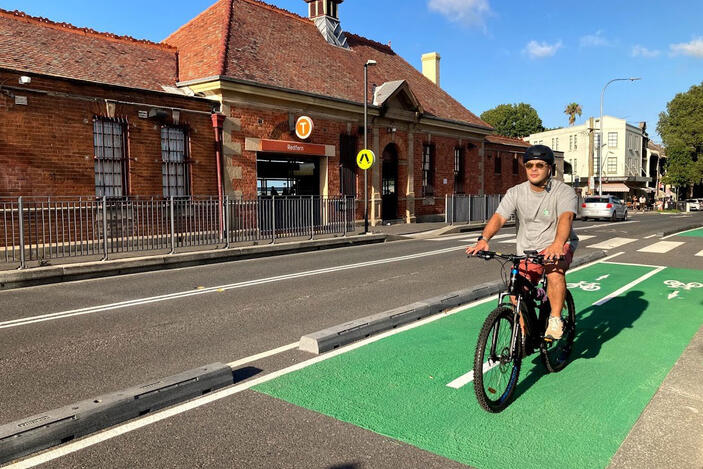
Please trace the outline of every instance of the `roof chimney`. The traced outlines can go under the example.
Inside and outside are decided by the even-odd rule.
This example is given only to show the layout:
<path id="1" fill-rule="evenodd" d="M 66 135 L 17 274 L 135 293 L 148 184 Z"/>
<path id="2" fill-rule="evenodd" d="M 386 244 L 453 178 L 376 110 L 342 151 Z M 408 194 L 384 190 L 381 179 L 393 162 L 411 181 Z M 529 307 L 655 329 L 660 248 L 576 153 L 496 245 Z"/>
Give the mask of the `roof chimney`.
<path id="1" fill-rule="evenodd" d="M 436 52 L 430 52 L 432 53 L 422 54 L 422 74 L 438 86 L 440 86 L 440 62 L 441 56 Z"/>
<path id="2" fill-rule="evenodd" d="M 347 40 L 340 26 L 338 11 L 338 6 L 345 0 L 305 0 L 308 4 L 309 14 L 309 18 L 313 20 L 318 29 L 328 43 L 339 47 L 348 48 Z"/>

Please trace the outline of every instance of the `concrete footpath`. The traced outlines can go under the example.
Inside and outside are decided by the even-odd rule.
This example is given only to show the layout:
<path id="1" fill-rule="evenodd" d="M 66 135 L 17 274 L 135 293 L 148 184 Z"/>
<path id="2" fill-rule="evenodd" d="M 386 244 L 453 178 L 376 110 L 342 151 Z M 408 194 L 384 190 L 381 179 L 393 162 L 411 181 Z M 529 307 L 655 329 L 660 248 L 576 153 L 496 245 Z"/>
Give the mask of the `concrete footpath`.
<path id="1" fill-rule="evenodd" d="M 333 236 L 314 239 L 301 239 L 262 245 L 251 245 L 191 251 L 172 254 L 143 252 L 139 257 L 123 257 L 104 261 L 92 259 L 71 258 L 51 259 L 51 262 L 63 262 L 58 265 L 48 265 L 12 270 L 0 270 L 0 290 L 4 290 L 37 285 L 160 270 L 289 254 L 377 243 L 423 237 L 434 237 L 442 234 L 458 232 L 462 230 L 478 230 L 483 228 L 485 224 L 457 225 L 447 225 L 443 222 L 431 223 L 395 224 L 370 227 L 370 234 L 359 233 L 346 236 Z"/>

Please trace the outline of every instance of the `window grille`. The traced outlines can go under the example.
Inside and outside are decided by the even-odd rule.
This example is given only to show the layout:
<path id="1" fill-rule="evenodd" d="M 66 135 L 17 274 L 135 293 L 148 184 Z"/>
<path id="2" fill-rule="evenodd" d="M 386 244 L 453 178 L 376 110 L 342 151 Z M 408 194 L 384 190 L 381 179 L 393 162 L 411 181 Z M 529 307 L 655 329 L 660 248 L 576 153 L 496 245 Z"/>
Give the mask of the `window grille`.
<path id="1" fill-rule="evenodd" d="M 188 158 L 185 130 L 181 127 L 163 126 L 161 130 L 162 172 L 163 190 L 164 197 L 182 197 L 190 195 L 189 187 Z"/>
<path id="2" fill-rule="evenodd" d="M 463 149 L 459 147 L 456 147 L 454 153 L 454 192 L 458 194 L 465 192 L 464 186 L 465 172 L 465 161 Z"/>
<path id="3" fill-rule="evenodd" d="M 435 152 L 434 145 L 428 144 L 423 145 L 422 168 L 422 192 L 423 196 L 434 196 L 434 154 Z"/>
<path id="4" fill-rule="evenodd" d="M 94 120 L 94 160 L 95 188 L 97 197 L 122 197 L 126 195 L 127 179 L 126 134 L 126 124 L 117 120 L 97 116 Z"/>

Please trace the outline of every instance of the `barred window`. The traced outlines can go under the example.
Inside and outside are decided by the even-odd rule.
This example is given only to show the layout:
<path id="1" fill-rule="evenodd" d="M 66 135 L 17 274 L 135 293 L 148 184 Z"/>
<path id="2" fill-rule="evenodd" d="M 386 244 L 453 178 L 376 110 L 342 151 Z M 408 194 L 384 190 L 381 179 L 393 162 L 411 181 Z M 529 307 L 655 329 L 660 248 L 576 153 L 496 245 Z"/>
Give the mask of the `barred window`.
<path id="1" fill-rule="evenodd" d="M 423 144 L 422 167 L 422 196 L 430 196 L 434 195 L 434 156 L 435 150 L 434 145 L 428 144 Z"/>
<path id="2" fill-rule="evenodd" d="M 500 152 L 496 152 L 494 162 L 495 160 L 495 174 L 501 174 L 502 170 L 502 156 Z"/>
<path id="3" fill-rule="evenodd" d="M 94 120 L 94 168 L 96 197 L 121 197 L 126 195 L 127 179 L 126 136 L 126 125 L 120 121 L 96 116 Z"/>
<path id="4" fill-rule="evenodd" d="M 186 133 L 184 129 L 180 127 L 162 126 L 161 132 L 162 170 L 163 192 L 164 197 L 181 197 L 189 195 L 188 160 L 186 140 Z"/>
<path id="5" fill-rule="evenodd" d="M 465 172 L 465 161 L 463 148 L 457 147 L 454 152 L 454 193 L 460 194 L 465 192 L 464 186 Z"/>

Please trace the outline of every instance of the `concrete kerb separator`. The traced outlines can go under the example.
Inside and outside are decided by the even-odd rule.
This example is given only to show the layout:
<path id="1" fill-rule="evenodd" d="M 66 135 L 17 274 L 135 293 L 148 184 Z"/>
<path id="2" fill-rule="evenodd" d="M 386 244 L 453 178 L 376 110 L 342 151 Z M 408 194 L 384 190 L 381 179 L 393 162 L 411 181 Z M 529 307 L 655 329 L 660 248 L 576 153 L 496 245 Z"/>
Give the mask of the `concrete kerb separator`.
<path id="1" fill-rule="evenodd" d="M 405 306 L 338 325 L 301 337 L 299 350 L 315 354 L 320 354 L 368 337 L 421 319 L 496 294 L 504 289 L 504 284 L 501 280 L 478 285 L 469 289 L 462 290 L 439 296 Z M 587 255 L 575 258 L 570 266 L 577 267 L 604 258 L 607 254 L 603 251 L 595 251 Z"/>
<path id="2" fill-rule="evenodd" d="M 38 451 L 55 446 L 146 414 L 202 395 L 232 384 L 234 379 L 232 369 L 228 366 L 218 362 L 146 384 L 83 401 L 48 412 L 32 416 L 0 427 L 0 464 L 8 462 Z"/>
<path id="3" fill-rule="evenodd" d="M 0 290 L 29 286 L 127 274 L 224 262 L 327 249 L 384 242 L 388 240 L 387 234 L 373 234 L 291 242 L 261 246 L 247 246 L 234 248 L 139 257 L 114 260 L 79 263 L 0 272 Z"/>

